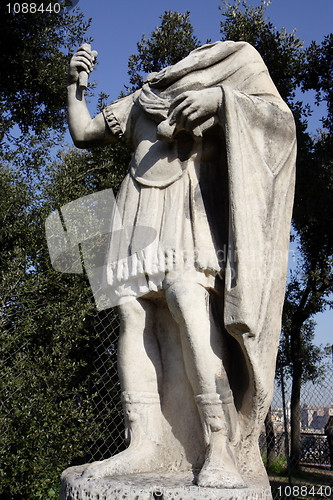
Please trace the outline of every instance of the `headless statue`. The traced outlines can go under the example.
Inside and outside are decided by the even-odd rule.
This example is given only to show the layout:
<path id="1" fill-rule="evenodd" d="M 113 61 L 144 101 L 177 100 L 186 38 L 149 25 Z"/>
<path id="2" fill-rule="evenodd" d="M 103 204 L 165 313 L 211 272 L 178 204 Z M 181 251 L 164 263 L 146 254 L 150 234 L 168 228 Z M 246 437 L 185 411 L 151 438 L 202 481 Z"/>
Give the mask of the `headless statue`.
<path id="1" fill-rule="evenodd" d="M 117 207 L 123 227 L 128 229 L 125 244 L 114 237 L 118 222 L 113 222 L 108 251 L 106 280 L 116 298 L 121 324 L 118 352 L 118 365 L 126 427 L 127 450 L 106 460 L 84 466 L 83 476 L 94 478 L 151 472 L 194 470 L 196 484 L 203 487 L 243 488 L 252 484 L 268 485 L 258 446 L 258 437 L 272 397 L 275 362 L 280 329 L 288 255 L 289 230 L 294 186 L 295 128 L 291 113 L 279 95 L 260 56 L 255 49 L 245 42 L 217 42 L 196 49 L 180 62 L 148 77 L 141 89 L 110 104 L 92 119 L 85 104 L 84 93 L 78 83 L 80 71 L 91 72 L 95 55 L 87 46 L 81 46 L 70 62 L 68 93 L 69 128 L 75 145 L 80 148 L 105 145 L 120 140 L 132 146 L 134 153 L 117 199 Z M 142 241 L 143 227 L 153 228 L 157 236 L 146 247 Z"/>

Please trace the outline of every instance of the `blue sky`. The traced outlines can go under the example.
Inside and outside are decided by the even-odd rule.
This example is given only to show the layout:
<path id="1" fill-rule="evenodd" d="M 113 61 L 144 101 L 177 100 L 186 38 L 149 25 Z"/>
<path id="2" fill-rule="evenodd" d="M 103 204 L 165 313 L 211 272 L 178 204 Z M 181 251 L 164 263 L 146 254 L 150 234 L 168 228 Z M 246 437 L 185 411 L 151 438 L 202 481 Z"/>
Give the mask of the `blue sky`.
<path id="1" fill-rule="evenodd" d="M 78 5 L 86 18 L 93 18 L 88 35 L 95 39 L 91 47 L 98 51 L 98 65 L 92 76 L 97 82 L 96 95 L 100 92 L 104 92 L 110 95 L 110 101 L 117 98 L 128 82 L 127 65 L 128 59 L 131 54 L 136 52 L 136 45 L 144 32 L 147 36 L 161 23 L 159 18 L 167 9 L 183 13 L 188 10 L 191 14 L 190 20 L 194 28 L 194 33 L 203 44 L 208 39 L 215 41 L 220 39 L 220 23 L 222 19 L 222 14 L 218 7 L 223 6 L 222 0 L 128 0 L 124 1 L 114 0 L 80 0 Z M 266 15 L 279 31 L 283 26 L 289 33 L 296 28 L 297 34 L 307 47 L 314 39 L 319 43 L 332 31 L 333 19 L 333 0 L 319 0 L 315 2 L 308 0 L 273 0 L 266 10 Z M 315 343 L 320 344 L 332 343 L 333 310 L 323 314 L 317 315 L 315 319 L 317 323 Z M 313 116 L 309 123 L 313 133 L 320 125 L 321 110 L 315 109 Z M 90 106 L 91 113 L 95 115 L 96 101 L 92 100 Z M 248 4 L 260 5 L 260 0 L 248 0 Z M 313 94 L 308 93 L 307 98 L 311 105 L 314 98 Z"/>

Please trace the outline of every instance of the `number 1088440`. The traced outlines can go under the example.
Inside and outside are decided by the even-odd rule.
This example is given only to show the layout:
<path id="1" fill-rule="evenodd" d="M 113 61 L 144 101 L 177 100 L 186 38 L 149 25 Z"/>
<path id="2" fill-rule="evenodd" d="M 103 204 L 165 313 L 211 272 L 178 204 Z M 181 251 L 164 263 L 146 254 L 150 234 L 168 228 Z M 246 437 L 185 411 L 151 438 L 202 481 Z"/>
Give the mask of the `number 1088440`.
<path id="1" fill-rule="evenodd" d="M 279 486 L 277 489 L 278 494 L 282 497 L 282 496 L 287 497 L 311 497 L 328 498 L 332 498 L 333 488 L 330 486 L 320 485 L 314 486 L 307 485 L 299 486 L 297 485 L 291 486 Z"/>
<path id="2" fill-rule="evenodd" d="M 9 3 L 6 5 L 8 13 L 21 14 L 47 13 L 54 13 L 58 14 L 61 9 L 61 5 L 58 3 L 40 3 L 42 4 L 30 3 L 25 2 L 23 3 L 16 2 L 14 3 Z"/>

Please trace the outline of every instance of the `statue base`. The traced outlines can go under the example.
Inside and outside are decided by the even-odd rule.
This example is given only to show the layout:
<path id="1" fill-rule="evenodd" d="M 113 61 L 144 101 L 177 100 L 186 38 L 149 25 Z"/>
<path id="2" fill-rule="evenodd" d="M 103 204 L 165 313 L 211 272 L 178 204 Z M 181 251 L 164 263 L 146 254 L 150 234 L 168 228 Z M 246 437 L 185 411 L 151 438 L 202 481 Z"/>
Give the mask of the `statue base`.
<path id="1" fill-rule="evenodd" d="M 193 485 L 194 475 L 190 472 L 146 473 L 123 476 L 99 478 L 86 478 L 81 476 L 84 467 L 71 467 L 62 473 L 60 500 L 167 500 L 272 500 L 271 488 L 255 487 L 250 486 L 245 488 L 229 489 L 205 488 Z"/>

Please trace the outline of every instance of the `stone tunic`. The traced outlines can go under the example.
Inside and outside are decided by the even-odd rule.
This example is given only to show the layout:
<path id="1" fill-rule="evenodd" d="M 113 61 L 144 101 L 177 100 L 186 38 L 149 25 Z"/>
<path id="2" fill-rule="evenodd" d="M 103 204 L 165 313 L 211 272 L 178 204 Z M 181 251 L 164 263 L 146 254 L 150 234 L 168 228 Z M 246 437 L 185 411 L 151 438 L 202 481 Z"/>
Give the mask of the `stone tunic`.
<path id="1" fill-rule="evenodd" d="M 226 196 L 223 189 L 223 169 L 225 149 L 221 148 L 224 133 L 218 123 L 205 133 L 202 139 L 195 141 L 191 133 L 179 131 L 171 141 L 160 140 L 157 136 L 157 124 L 151 115 L 144 110 L 140 102 L 140 90 L 107 106 L 103 111 L 106 120 L 113 134 L 134 147 L 135 152 L 130 163 L 129 172 L 124 180 L 117 198 L 118 212 L 112 226 L 107 265 L 107 281 L 119 297 L 132 296 L 141 296 L 145 293 L 162 289 L 166 274 L 177 276 L 185 271 L 199 270 L 198 279 L 204 286 L 213 286 L 215 276 L 223 270 L 226 241 L 222 241 L 221 230 L 217 236 L 213 229 L 217 225 L 208 218 L 216 216 L 221 220 L 222 215 L 227 209 Z M 112 234 L 119 234 L 119 229 L 123 229 L 123 238 L 115 238 Z M 149 229 L 154 229 L 154 240 L 150 242 L 152 233 Z"/>

